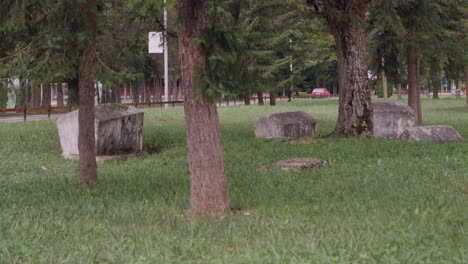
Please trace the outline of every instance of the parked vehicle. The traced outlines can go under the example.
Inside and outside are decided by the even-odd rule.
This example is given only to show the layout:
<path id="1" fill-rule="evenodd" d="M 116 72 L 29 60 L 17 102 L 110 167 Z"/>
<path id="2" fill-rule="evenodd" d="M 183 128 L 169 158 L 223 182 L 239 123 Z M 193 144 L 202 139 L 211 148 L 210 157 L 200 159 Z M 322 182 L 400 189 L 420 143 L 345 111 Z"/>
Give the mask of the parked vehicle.
<path id="1" fill-rule="evenodd" d="M 329 98 L 333 95 L 325 88 L 317 88 L 312 90 L 311 96 L 314 98 Z"/>

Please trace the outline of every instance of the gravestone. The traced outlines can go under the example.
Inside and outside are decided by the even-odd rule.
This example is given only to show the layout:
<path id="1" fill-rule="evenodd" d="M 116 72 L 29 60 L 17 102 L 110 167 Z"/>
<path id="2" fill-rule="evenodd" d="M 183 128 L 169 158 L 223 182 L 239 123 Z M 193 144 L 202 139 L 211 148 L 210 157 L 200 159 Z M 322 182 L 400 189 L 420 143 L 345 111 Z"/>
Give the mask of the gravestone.
<path id="1" fill-rule="evenodd" d="M 374 137 L 378 137 L 392 139 L 397 139 L 401 133 L 402 133 L 408 128 L 414 127 L 416 124 L 416 115 L 413 109 L 407 105 L 399 102 L 377 102 L 373 104 L 374 112 Z"/>
<path id="2" fill-rule="evenodd" d="M 143 138 L 142 133 L 143 127 L 144 111 L 124 105 L 112 104 L 104 104 L 96 106 L 95 117 L 95 122 L 96 156 L 127 154 L 141 152 L 143 145 Z M 57 124 L 63 156 L 69 159 L 76 159 L 79 157 L 78 144 L 78 119 L 79 109 L 61 117 L 57 120 Z"/>
<path id="3" fill-rule="evenodd" d="M 289 112 L 272 114 L 267 116 L 263 117 L 257 121 L 254 128 L 256 137 L 258 138 L 271 139 L 275 139 L 289 137 L 301 137 L 306 136 L 310 137 L 315 136 L 316 121 L 313 117 L 302 111 L 296 112 Z"/>
<path id="4" fill-rule="evenodd" d="M 439 125 L 437 126 L 421 126 L 409 128 L 400 135 L 398 139 L 408 141 L 422 141 L 442 143 L 457 142 L 461 142 L 464 140 L 460 133 L 450 126 Z"/>

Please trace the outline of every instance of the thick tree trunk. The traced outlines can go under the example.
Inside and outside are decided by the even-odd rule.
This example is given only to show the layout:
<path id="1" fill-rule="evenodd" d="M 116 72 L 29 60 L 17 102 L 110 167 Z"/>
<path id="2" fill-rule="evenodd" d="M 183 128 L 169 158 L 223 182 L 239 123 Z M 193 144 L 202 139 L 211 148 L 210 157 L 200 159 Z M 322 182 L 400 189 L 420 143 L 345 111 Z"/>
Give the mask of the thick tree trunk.
<path id="1" fill-rule="evenodd" d="M 419 76 L 419 69 L 418 60 L 419 50 L 414 47 L 409 47 L 407 54 L 408 76 L 408 81 L 409 85 L 408 92 L 408 105 L 415 111 L 416 115 L 416 121 L 417 125 L 422 125 L 422 115 L 420 105 L 420 99 Z"/>
<path id="2" fill-rule="evenodd" d="M 259 105 L 264 105 L 264 103 L 263 92 L 257 92 L 258 102 Z"/>
<path id="3" fill-rule="evenodd" d="M 92 36 L 90 40 L 81 43 L 79 72 L 78 70 L 80 107 L 79 114 L 79 135 L 78 140 L 79 150 L 80 182 L 85 185 L 92 185 L 98 183 L 97 172 L 95 138 L 95 128 L 94 124 L 95 116 L 95 96 L 94 82 L 92 78 L 92 70 L 95 64 L 96 58 L 96 51 L 94 42 L 97 32 L 97 5 L 96 0 L 87 0 L 83 8 L 83 14 L 87 19 L 87 32 Z"/>
<path id="4" fill-rule="evenodd" d="M 270 95 L 270 105 L 272 106 L 276 106 L 276 93 L 274 92 L 270 92 L 269 97 Z"/>
<path id="5" fill-rule="evenodd" d="M 250 95 L 245 95 L 243 99 L 244 99 L 244 104 L 246 105 L 250 105 L 251 103 L 250 99 Z"/>
<path id="6" fill-rule="evenodd" d="M 51 104 L 51 85 L 53 84 L 48 84 L 42 85 L 41 83 L 42 89 L 42 98 L 41 107 L 49 107 Z"/>
<path id="7" fill-rule="evenodd" d="M 195 92 L 194 79 L 197 70 L 205 68 L 206 55 L 194 45 L 193 39 L 199 37 L 206 29 L 209 23 L 207 13 L 203 9 L 203 0 L 178 0 L 177 4 L 179 17 L 181 18 L 179 36 L 179 43 L 182 77 L 182 84 L 185 99 L 184 106 L 187 130 L 191 184 L 190 211 L 195 214 L 210 213 L 218 215 L 230 209 L 227 180 L 225 175 L 224 158 L 222 147 L 218 116 L 216 105 L 210 100 L 200 96 Z"/>
<path id="8" fill-rule="evenodd" d="M 57 106 L 59 107 L 63 107 L 64 105 L 63 87 L 63 86 L 61 82 L 57 84 Z"/>
<path id="9" fill-rule="evenodd" d="M 337 47 L 337 51 L 339 80 L 339 114 L 336 128 L 333 135 L 340 136 L 356 135 L 369 137 L 373 136 L 373 111 L 368 83 L 368 70 L 365 31 L 363 25 L 359 23 L 352 25 L 344 22 L 328 21 L 332 28 L 333 33 Z"/>

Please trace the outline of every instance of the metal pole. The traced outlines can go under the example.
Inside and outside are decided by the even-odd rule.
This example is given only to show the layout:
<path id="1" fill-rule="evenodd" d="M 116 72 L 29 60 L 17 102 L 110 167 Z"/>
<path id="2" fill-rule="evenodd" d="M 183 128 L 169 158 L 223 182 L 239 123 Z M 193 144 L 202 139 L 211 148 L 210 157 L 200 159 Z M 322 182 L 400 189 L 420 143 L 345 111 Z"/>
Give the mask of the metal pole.
<path id="1" fill-rule="evenodd" d="M 169 82 L 168 63 L 168 52 L 167 33 L 167 26 L 168 22 L 167 19 L 167 15 L 166 0 L 164 0 L 164 49 L 164 65 L 165 93 L 165 101 L 168 102 L 169 100 Z M 168 106 L 166 103 L 165 107 L 167 108 Z"/>

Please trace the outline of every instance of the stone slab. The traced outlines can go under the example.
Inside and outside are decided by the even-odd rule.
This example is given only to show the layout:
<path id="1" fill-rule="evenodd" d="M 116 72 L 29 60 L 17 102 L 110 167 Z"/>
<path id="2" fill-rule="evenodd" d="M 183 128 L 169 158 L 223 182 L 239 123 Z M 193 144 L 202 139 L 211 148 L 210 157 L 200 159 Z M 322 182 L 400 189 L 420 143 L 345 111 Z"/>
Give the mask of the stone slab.
<path id="1" fill-rule="evenodd" d="M 263 117 L 257 121 L 254 128 L 255 134 L 257 138 L 271 139 L 275 139 L 289 137 L 311 137 L 315 136 L 316 121 L 313 117 L 306 113 L 302 111 L 292 112 L 277 113 L 273 114 Z"/>
<path id="2" fill-rule="evenodd" d="M 143 145 L 143 138 L 142 134 L 144 114 L 143 110 L 138 109 L 124 105 L 110 104 L 96 106 L 95 117 L 95 121 L 96 155 L 100 156 L 107 155 L 113 155 L 121 153 L 129 153 L 142 151 Z M 78 121 L 79 109 L 61 117 L 57 120 L 57 124 L 63 156 L 72 159 L 79 155 L 78 144 Z"/>
<path id="3" fill-rule="evenodd" d="M 413 141 L 420 141 L 441 143 L 460 142 L 464 140 L 460 133 L 451 126 L 441 125 L 436 126 L 421 126 L 409 128 L 407 129 L 399 136 L 398 140 Z"/>
<path id="4" fill-rule="evenodd" d="M 291 159 L 287 160 L 279 161 L 272 164 L 273 166 L 278 168 L 284 171 L 298 171 L 310 168 L 317 167 L 322 167 L 327 166 L 331 164 L 330 161 L 313 158 L 294 158 L 296 159 Z"/>
<path id="5" fill-rule="evenodd" d="M 406 104 L 399 102 L 377 102 L 373 104 L 374 114 L 374 137 L 386 138 L 391 139 L 396 139 L 407 129 L 416 126 L 416 115 L 413 109 Z"/>

